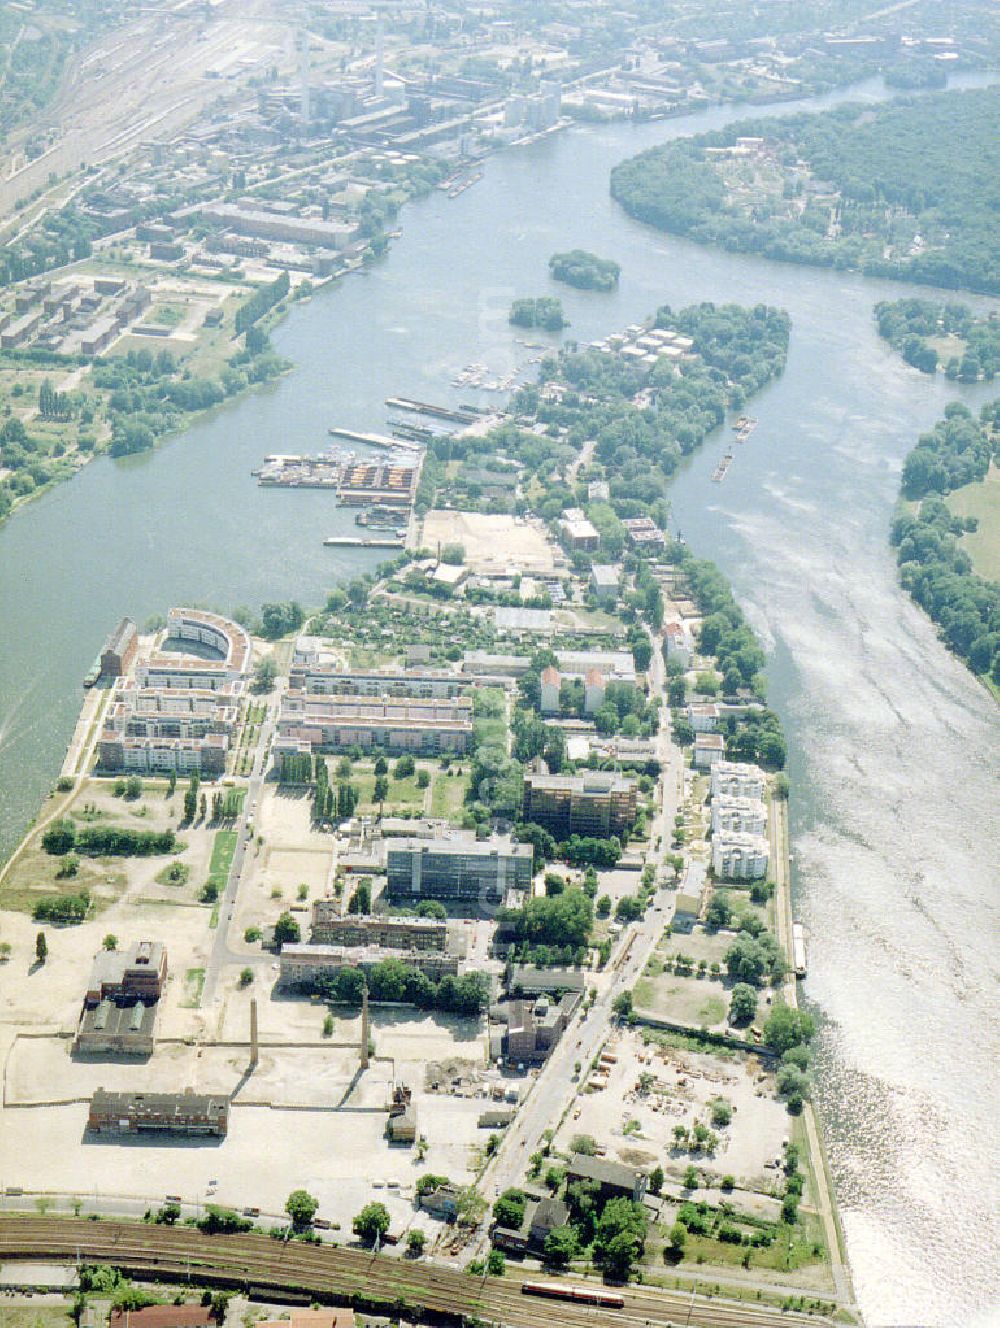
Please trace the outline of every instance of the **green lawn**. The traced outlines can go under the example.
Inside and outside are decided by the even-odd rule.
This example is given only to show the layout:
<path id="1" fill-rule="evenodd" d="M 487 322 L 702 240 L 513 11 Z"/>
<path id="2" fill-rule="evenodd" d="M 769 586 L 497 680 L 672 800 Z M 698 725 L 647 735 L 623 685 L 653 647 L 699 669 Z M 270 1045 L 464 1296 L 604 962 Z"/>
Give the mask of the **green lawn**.
<path id="1" fill-rule="evenodd" d="M 390 772 L 387 777 L 389 788 L 384 810 L 389 814 L 401 810 L 420 811 L 424 805 L 425 790 L 418 788 L 415 776 L 398 779 L 392 775 L 392 763 L 390 763 Z M 360 794 L 360 801 L 358 811 L 362 814 L 369 814 L 378 809 L 373 799 L 375 776 L 370 772 L 359 772 L 356 766 L 350 782 L 356 786 Z"/>
<path id="2" fill-rule="evenodd" d="M 472 779 L 468 773 L 449 775 L 443 771 L 434 776 L 431 801 L 431 816 L 457 822 L 461 821 L 466 795 Z"/>
<path id="3" fill-rule="evenodd" d="M 961 544 L 972 560 L 975 572 L 990 580 L 1000 583 L 1000 469 L 994 464 L 983 481 L 966 486 L 952 493 L 946 500 L 948 508 L 957 515 L 976 517 L 980 523 L 976 532 L 962 536 Z"/>
<path id="4" fill-rule="evenodd" d="M 181 1003 L 182 1008 L 198 1008 L 201 998 L 204 986 L 206 974 L 204 968 L 194 968 L 186 970 L 185 977 L 185 990 L 184 997 Z"/>
<path id="5" fill-rule="evenodd" d="M 237 831 L 224 830 L 216 832 L 214 840 L 209 869 L 208 884 L 215 884 L 220 894 L 225 889 L 237 843 Z"/>

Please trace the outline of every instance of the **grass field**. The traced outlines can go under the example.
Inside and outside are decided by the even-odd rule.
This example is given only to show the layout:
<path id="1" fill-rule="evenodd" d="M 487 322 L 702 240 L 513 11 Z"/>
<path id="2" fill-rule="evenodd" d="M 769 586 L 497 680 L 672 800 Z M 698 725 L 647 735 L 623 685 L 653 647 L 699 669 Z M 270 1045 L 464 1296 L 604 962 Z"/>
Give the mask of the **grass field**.
<path id="1" fill-rule="evenodd" d="M 976 517 L 979 522 L 978 531 L 962 537 L 961 544 L 972 560 L 975 572 L 990 580 L 1000 583 L 1000 468 L 993 465 L 984 481 L 966 486 L 951 494 L 945 501 L 955 515 Z"/>
<path id="2" fill-rule="evenodd" d="M 199 1008 L 206 975 L 204 968 L 193 968 L 186 971 L 184 980 L 185 986 L 184 998 L 181 1002 L 182 1008 Z"/>
<path id="3" fill-rule="evenodd" d="M 442 771 L 434 775 L 431 800 L 431 816 L 457 822 L 461 821 L 466 794 L 471 782 L 470 776 L 466 774 L 450 776 Z"/>
<path id="4" fill-rule="evenodd" d="M 208 884 L 215 884 L 220 894 L 225 889 L 237 842 L 237 833 L 233 831 L 217 831 L 214 841 L 209 869 Z"/>
<path id="5" fill-rule="evenodd" d="M 15 862 L 5 878 L 0 897 L 0 908 L 30 913 L 39 899 L 78 894 L 85 888 L 90 892 L 92 910 L 97 913 L 112 903 L 123 893 L 127 885 L 127 874 L 118 861 L 111 859 L 80 858 L 77 874 L 71 877 L 57 878 L 63 858 L 45 853 L 37 838 Z"/>
<path id="6" fill-rule="evenodd" d="M 423 809 L 426 791 L 417 787 L 415 775 L 398 780 L 392 773 L 392 763 L 388 777 L 389 790 L 384 810 L 389 814 L 401 810 L 418 811 Z M 370 814 L 378 809 L 373 800 L 375 777 L 370 771 L 360 772 L 356 766 L 351 781 L 358 789 L 360 796 L 358 811 L 362 814 Z"/>

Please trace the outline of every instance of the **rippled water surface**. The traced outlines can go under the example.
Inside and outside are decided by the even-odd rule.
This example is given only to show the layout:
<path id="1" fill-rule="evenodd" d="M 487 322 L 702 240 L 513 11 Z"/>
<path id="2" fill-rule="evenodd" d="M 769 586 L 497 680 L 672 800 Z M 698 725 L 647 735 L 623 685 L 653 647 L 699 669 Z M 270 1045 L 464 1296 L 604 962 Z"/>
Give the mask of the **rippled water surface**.
<path id="1" fill-rule="evenodd" d="M 624 276 L 614 295 L 558 290 L 580 339 L 606 334 L 666 303 L 677 306 L 703 299 L 782 304 L 793 316 L 793 343 L 786 374 L 750 406 L 761 422 L 720 487 L 708 479 L 725 440 L 715 437 L 687 466 L 673 487 L 674 522 L 697 551 L 720 562 L 771 650 L 772 699 L 784 717 L 790 739 L 797 911 L 811 931 L 807 994 L 822 1020 L 820 1100 L 859 1299 L 870 1323 L 992 1323 L 998 1300 L 996 1094 L 997 710 L 976 683 L 940 646 L 930 624 L 899 592 L 886 538 L 902 460 L 916 438 L 956 395 L 976 406 L 988 393 L 921 377 L 880 345 L 870 318 L 873 302 L 913 288 L 717 253 L 659 235 L 627 219 L 607 197 L 608 170 L 622 156 L 656 141 L 724 122 L 718 113 L 666 124 L 578 131 L 489 161 L 484 179 L 454 202 L 438 194 L 406 211 L 403 237 L 382 264 L 299 307 L 275 339 L 298 367 L 288 379 L 203 423 L 150 456 L 117 463 L 101 460 L 0 529 L 0 847 L 9 851 L 58 769 L 79 706 L 79 683 L 108 630 L 123 612 L 140 620 L 184 600 L 224 607 L 292 597 L 315 604 L 335 582 L 373 564 L 371 554 L 323 549 L 322 536 L 354 526 L 321 493 L 260 491 L 248 473 L 268 451 L 320 450 L 330 423 L 382 430 L 386 395 L 468 399 L 448 383 L 462 365 L 482 360 L 501 373 L 526 356 L 505 321 L 510 298 L 548 292 L 547 259 L 554 250 L 581 245 L 621 262 Z"/>

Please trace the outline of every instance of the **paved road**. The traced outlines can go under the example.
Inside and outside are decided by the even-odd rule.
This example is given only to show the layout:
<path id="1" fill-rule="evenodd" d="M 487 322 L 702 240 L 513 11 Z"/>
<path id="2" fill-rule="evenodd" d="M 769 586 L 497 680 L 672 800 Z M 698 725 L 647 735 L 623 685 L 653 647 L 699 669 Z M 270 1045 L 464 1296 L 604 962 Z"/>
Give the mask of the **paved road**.
<path id="1" fill-rule="evenodd" d="M 504 1135 L 499 1149 L 486 1167 L 479 1186 L 490 1204 L 497 1194 L 522 1182 L 530 1155 L 542 1146 L 544 1132 L 557 1125 L 579 1090 L 574 1078 L 575 1063 L 580 1061 L 583 1075 L 597 1056 L 613 1021 L 612 1005 L 616 996 L 632 987 L 642 973 L 668 919 L 656 901 L 640 921 L 627 927 L 605 973 L 593 975 L 598 994 L 589 1012 L 582 1006 L 543 1066 L 525 1102 Z M 668 831 L 676 811 L 682 756 L 670 736 L 668 713 L 663 710 L 664 725 L 657 739 L 662 771 L 657 812 L 650 825 L 650 861 L 660 868 L 669 838 Z M 650 672 L 651 694 L 664 694 L 665 670 L 657 639 L 652 638 L 654 649 Z M 475 1254 L 481 1254 L 489 1242 L 485 1224 L 476 1237 Z M 660 848 L 656 849 L 657 837 L 662 836 Z"/>
<path id="2" fill-rule="evenodd" d="M 232 951 L 229 946 L 229 933 L 241 876 L 249 847 L 253 841 L 254 831 L 265 780 L 266 765 L 275 727 L 275 713 L 277 698 L 277 692 L 268 701 L 268 712 L 260 732 L 252 773 L 249 779 L 242 813 L 236 827 L 237 843 L 226 886 L 219 903 L 219 916 L 211 954 L 207 965 L 201 1005 L 204 1009 L 216 1000 L 219 980 L 223 969 L 229 963 L 253 963 L 270 962 L 270 956 L 260 957 L 255 955 L 249 961 L 244 954 Z"/>

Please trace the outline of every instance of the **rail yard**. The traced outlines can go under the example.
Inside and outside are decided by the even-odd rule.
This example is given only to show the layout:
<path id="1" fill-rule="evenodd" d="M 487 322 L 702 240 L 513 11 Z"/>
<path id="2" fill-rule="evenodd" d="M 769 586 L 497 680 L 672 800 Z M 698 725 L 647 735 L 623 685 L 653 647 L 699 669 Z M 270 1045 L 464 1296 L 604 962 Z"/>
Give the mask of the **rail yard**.
<path id="1" fill-rule="evenodd" d="M 35 1259 L 108 1263 L 139 1279 L 173 1283 L 194 1282 L 241 1289 L 251 1295 L 348 1302 L 356 1296 L 368 1304 L 377 1301 L 458 1323 L 472 1316 L 512 1328 L 536 1328 L 540 1325 L 594 1325 L 594 1307 L 546 1297 L 540 1304 L 523 1295 L 519 1278 L 475 1278 L 453 1269 L 361 1251 L 280 1242 L 259 1234 L 209 1237 L 187 1228 L 146 1227 L 125 1223 L 2 1214 L 0 1218 L 0 1262 Z M 690 1293 L 623 1289 L 623 1309 L 601 1309 L 601 1322 L 622 1326 L 686 1324 L 717 1328 L 757 1325 L 761 1328 L 832 1322 L 824 1318 L 724 1300 L 693 1301 Z"/>

